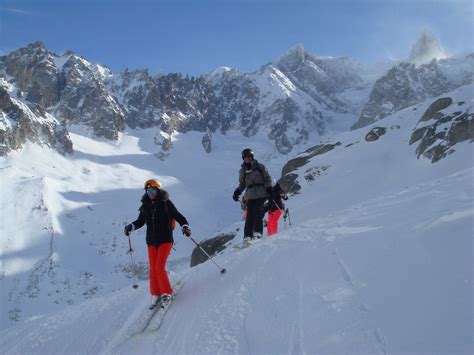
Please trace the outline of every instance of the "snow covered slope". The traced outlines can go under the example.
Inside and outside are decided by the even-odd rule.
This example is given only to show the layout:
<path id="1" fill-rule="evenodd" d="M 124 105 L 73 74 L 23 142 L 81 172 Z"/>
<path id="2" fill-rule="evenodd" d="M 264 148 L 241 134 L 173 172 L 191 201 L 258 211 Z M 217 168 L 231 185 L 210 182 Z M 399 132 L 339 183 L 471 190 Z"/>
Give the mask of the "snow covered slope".
<path id="1" fill-rule="evenodd" d="M 155 130 L 129 130 L 116 142 L 95 140 L 89 137 L 88 131 L 78 127 L 71 127 L 71 136 L 75 149 L 75 154 L 65 158 L 52 149 L 42 148 L 34 144 L 27 144 L 24 149 L 1 159 L 0 177 L 2 182 L 1 215 L 6 216 L 0 225 L 0 241 L 2 260 L 0 272 L 2 308 L 0 313 L 2 329 L 30 317 L 61 309 L 97 295 L 105 294 L 129 284 L 132 275 L 127 240 L 123 235 L 124 226 L 138 217 L 143 182 L 151 177 L 158 177 L 176 205 L 188 219 L 198 241 L 207 238 L 216 231 L 234 222 L 240 215 L 240 209 L 230 197 L 238 182 L 238 170 L 241 164 L 240 153 L 243 144 L 252 146 L 264 161 L 273 154 L 272 143 L 259 136 L 252 142 L 235 133 L 214 136 L 214 146 L 217 152 L 212 154 L 205 153 L 201 145 L 201 134 L 195 133 L 174 136 L 176 148 L 168 161 L 163 162 L 156 157 Z M 148 278 L 144 229 L 133 234 L 140 279 Z M 187 267 L 193 244 L 176 233 L 176 249 L 172 254 L 173 260 Z M 272 168 L 273 176 L 277 176 L 282 164 L 277 164 Z"/>
<path id="2" fill-rule="evenodd" d="M 473 353 L 473 265 L 474 175 L 472 146 L 468 140 L 454 145 L 455 152 L 434 164 L 427 158 L 417 159 L 416 146 L 408 143 L 415 127 L 432 100 L 404 110 L 376 123 L 388 129 L 377 141 L 364 140 L 372 126 L 326 138 L 328 143 L 341 142 L 331 151 L 311 158 L 298 172 L 314 177 L 300 180 L 301 190 L 288 201 L 293 226 L 280 226 L 280 234 L 242 250 L 227 248 L 215 260 L 228 270 L 223 276 L 211 262 L 191 269 L 186 268 L 192 243 L 175 233 L 177 244 L 170 263 L 171 279 L 186 281 L 159 332 L 132 338 L 129 329 L 138 319 L 148 301 L 146 274 L 137 290 L 131 288 L 127 241 L 122 235 L 123 225 L 136 217 L 142 182 L 151 175 L 161 178 L 178 208 L 189 218 L 196 239 L 201 240 L 220 230 L 233 230 L 242 226 L 240 208 L 230 197 L 236 185 L 240 149 L 250 145 L 276 178 L 284 162 L 264 137 L 243 138 L 238 132 L 214 136 L 214 149 L 210 155 L 199 149 L 201 136 L 193 133 L 173 137 L 175 149 L 164 163 L 154 157 L 153 130 L 129 130 L 116 143 L 92 141 L 78 129 L 71 136 L 77 153 L 70 159 L 33 145 L 2 159 L 2 211 L 10 217 L 2 222 L 2 330 L 0 334 L 0 353 L 334 353 Z M 146 263 L 143 229 L 134 234 L 135 260 Z M 466 96 L 472 109 L 472 86 L 450 93 L 455 102 Z M 240 243 L 241 234 L 231 244 Z"/>

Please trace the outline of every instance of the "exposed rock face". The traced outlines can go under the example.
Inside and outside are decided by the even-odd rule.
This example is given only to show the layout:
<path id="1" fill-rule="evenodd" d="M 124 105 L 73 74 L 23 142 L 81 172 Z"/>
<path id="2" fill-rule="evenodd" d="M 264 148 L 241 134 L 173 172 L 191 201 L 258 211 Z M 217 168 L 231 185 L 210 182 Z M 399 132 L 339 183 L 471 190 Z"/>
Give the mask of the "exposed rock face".
<path id="1" fill-rule="evenodd" d="M 320 135 L 324 134 L 329 124 L 341 114 L 349 112 L 349 104 L 340 100 L 337 95 L 350 88 L 357 91 L 363 89 L 362 80 L 358 74 L 356 66 L 347 58 L 317 58 L 305 53 L 302 45 L 290 50 L 275 63 L 264 65 L 254 73 L 244 74 L 234 70 L 221 70 L 208 76 L 214 88 L 214 96 L 217 101 L 215 106 L 217 119 L 212 119 L 213 124 L 212 129 L 219 129 L 223 132 L 229 129 L 240 130 L 244 136 L 251 136 L 262 130 L 268 131 L 268 138 L 275 142 L 276 149 L 283 154 L 289 153 L 295 144 L 308 141 L 310 132 L 316 132 Z"/>
<path id="2" fill-rule="evenodd" d="M 64 86 L 61 91 L 61 98 L 57 108 L 51 111 L 59 118 L 67 120 L 68 122 L 84 124 L 92 127 L 94 133 L 98 136 L 113 140 L 118 138 L 118 133 L 125 128 L 125 113 L 121 107 L 108 92 L 104 84 L 102 75 L 95 70 L 104 69 L 92 65 L 82 58 L 72 55 L 63 66 L 60 74 L 61 80 Z M 104 75 L 110 75 L 110 71 L 107 71 Z"/>
<path id="3" fill-rule="evenodd" d="M 304 179 L 308 182 L 312 182 L 316 180 L 316 178 L 317 178 L 323 175 L 327 175 L 327 171 L 330 167 L 330 165 L 326 165 L 324 166 L 318 166 L 307 169 L 304 174 Z"/>
<path id="4" fill-rule="evenodd" d="M 295 171 L 307 164 L 310 159 L 318 155 L 324 154 L 332 150 L 336 147 L 341 145 L 341 142 L 338 142 L 334 144 L 325 144 L 317 145 L 308 149 L 304 152 L 299 154 L 296 158 L 289 160 L 284 166 L 282 170 L 282 176 L 278 182 L 285 192 L 292 194 L 298 193 L 301 187 L 297 180 L 299 176 Z M 320 171 L 324 171 L 328 169 L 328 167 L 326 167 Z M 318 175 L 318 172 L 312 176 Z M 307 170 L 306 173 L 310 173 Z"/>
<path id="5" fill-rule="evenodd" d="M 202 78 L 184 77 L 180 74 L 169 74 L 165 76 L 151 77 L 146 70 L 137 70 L 130 73 L 127 69 L 124 73 L 120 73 L 107 79 L 107 86 L 114 97 L 124 107 L 126 114 L 126 123 L 133 128 L 138 127 L 142 128 L 157 127 L 167 133 L 171 133 L 176 130 L 182 132 L 193 130 L 203 131 L 207 128 L 205 117 L 208 111 L 213 108 L 212 99 L 212 91 L 207 81 Z"/>
<path id="6" fill-rule="evenodd" d="M 13 78 L 15 86 L 22 92 L 26 93 L 26 99 L 43 107 L 47 107 L 55 105 L 59 102 L 61 92 L 57 89 L 61 86 L 59 74 L 54 62 L 54 58 L 40 41 L 11 53 L 0 60 L 0 65 L 8 76 Z"/>
<path id="7" fill-rule="evenodd" d="M 356 87 L 364 84 L 354 63 L 349 58 L 345 57 L 331 58 L 332 57 L 321 58 L 315 57 L 305 52 L 303 45 L 298 45 L 284 54 L 276 64 L 276 67 L 282 71 L 291 81 L 295 83 L 311 96 L 317 100 L 326 99 L 330 107 L 341 110 L 344 108 L 344 104 L 338 101 L 334 95 L 347 89 Z"/>
<path id="8" fill-rule="evenodd" d="M 472 104 L 470 105 L 465 102 L 461 102 L 454 104 L 452 98 L 446 97 L 437 100 L 430 105 L 420 120 L 410 139 L 410 145 L 419 142 L 416 152 L 418 158 L 422 156 L 429 159 L 434 163 L 454 152 L 454 146 L 458 143 L 468 140 L 474 140 L 474 115 L 472 112 Z"/>
<path id="9" fill-rule="evenodd" d="M 440 71 L 438 62 L 434 61 L 429 64 L 416 67 L 415 64 L 406 63 L 402 63 L 392 69 L 383 77 L 376 82 L 372 91 L 369 101 L 363 109 L 359 120 L 351 129 L 355 129 L 363 127 L 373 123 L 393 113 L 416 104 L 425 100 L 430 97 L 435 97 L 454 88 Z"/>
<path id="10" fill-rule="evenodd" d="M 376 141 L 377 140 L 386 133 L 386 128 L 384 127 L 375 127 L 370 131 L 369 131 L 365 137 L 365 140 L 368 142 Z"/>
<path id="11" fill-rule="evenodd" d="M 364 107 L 358 121 L 352 127 L 352 129 L 360 128 L 373 123 L 393 113 L 422 102 L 427 99 L 436 97 L 464 85 L 472 83 L 474 70 L 474 61 L 471 55 L 460 59 L 433 60 L 427 64 L 417 66 L 412 63 L 401 63 L 394 67 L 385 75 L 375 82 L 369 101 Z"/>
<path id="12" fill-rule="evenodd" d="M 72 144 L 66 127 L 61 125 L 55 118 L 43 110 L 41 106 L 15 97 L 15 88 L 0 77 L 0 155 L 6 155 L 12 150 L 18 149 L 28 140 L 35 143 L 42 144 L 57 148 L 61 153 L 72 153 Z"/>
<path id="13" fill-rule="evenodd" d="M 353 125 L 352 129 L 362 128 L 395 112 L 422 102 L 427 99 L 438 96 L 472 82 L 474 70 L 474 59 L 471 54 L 463 58 L 447 58 L 446 52 L 442 49 L 437 40 L 430 31 L 424 30 L 416 43 L 412 47 L 408 61 L 400 63 L 392 68 L 388 73 L 376 81 L 368 102 L 363 109 L 357 122 Z"/>
<path id="14" fill-rule="evenodd" d="M 423 115 L 420 120 L 422 122 L 427 121 L 433 118 L 433 116 L 439 112 L 440 111 L 448 107 L 452 104 L 453 100 L 449 97 L 444 97 L 446 98 L 441 98 L 432 103 Z"/>
<path id="15" fill-rule="evenodd" d="M 10 81 L 28 101 L 41 107 L 43 111 L 47 112 L 59 120 L 66 120 L 71 123 L 78 123 L 85 124 L 91 127 L 96 135 L 110 139 L 117 139 L 119 131 L 124 129 L 124 113 L 115 100 L 108 94 L 104 84 L 104 78 L 112 73 L 106 68 L 99 65 L 93 65 L 84 59 L 69 52 L 61 57 L 48 51 L 40 41 L 13 52 L 4 57 L 0 58 L 0 71 L 4 71 Z"/>

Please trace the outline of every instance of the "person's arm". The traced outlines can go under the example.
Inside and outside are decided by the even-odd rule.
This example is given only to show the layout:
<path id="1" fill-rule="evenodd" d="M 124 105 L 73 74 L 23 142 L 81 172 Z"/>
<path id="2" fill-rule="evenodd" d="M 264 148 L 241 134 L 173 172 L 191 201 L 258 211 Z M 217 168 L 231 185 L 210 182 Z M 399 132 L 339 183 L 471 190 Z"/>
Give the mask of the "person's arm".
<path id="1" fill-rule="evenodd" d="M 142 205 L 139 210 L 140 212 L 138 217 L 132 224 L 134 227 L 134 229 L 140 229 L 146 222 L 146 216 L 145 214 L 143 205 Z"/>
<path id="2" fill-rule="evenodd" d="M 242 168 L 239 172 L 239 185 L 235 190 L 233 194 L 233 197 L 234 201 L 238 201 L 239 197 L 244 190 L 246 186 L 245 183 L 245 174 Z"/>
<path id="3" fill-rule="evenodd" d="M 245 179 L 245 173 L 244 169 L 241 169 L 239 172 L 239 184 L 238 189 L 240 192 L 241 193 L 245 190 L 246 186 Z"/>
<path id="4" fill-rule="evenodd" d="M 131 232 L 142 227 L 146 222 L 146 216 L 145 214 L 143 205 L 142 205 L 139 210 L 140 212 L 138 218 L 133 222 L 127 225 L 124 230 L 125 235 L 129 236 Z"/>
<path id="5" fill-rule="evenodd" d="M 180 213 L 172 202 L 172 201 L 168 200 L 167 202 L 168 206 L 168 212 L 170 217 L 175 219 L 180 225 L 182 228 L 182 233 L 187 237 L 191 236 L 191 230 L 188 224 L 188 222 L 186 218 Z"/>
<path id="6" fill-rule="evenodd" d="M 167 201 L 168 205 L 168 212 L 170 216 L 171 217 L 175 219 L 180 225 L 180 226 L 187 225 L 188 225 L 188 221 L 187 220 L 177 209 L 171 200 L 169 200 Z"/>

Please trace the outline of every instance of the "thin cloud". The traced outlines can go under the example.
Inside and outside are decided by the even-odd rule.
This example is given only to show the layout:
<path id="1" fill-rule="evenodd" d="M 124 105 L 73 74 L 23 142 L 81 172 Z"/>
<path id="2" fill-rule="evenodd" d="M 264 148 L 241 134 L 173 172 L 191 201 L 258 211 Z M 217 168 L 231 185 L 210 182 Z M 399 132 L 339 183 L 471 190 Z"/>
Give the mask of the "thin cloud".
<path id="1" fill-rule="evenodd" d="M 21 9 L 17 8 L 5 7 L 0 7 L 0 10 L 3 11 L 15 14 L 22 15 L 31 15 L 34 13 Z"/>

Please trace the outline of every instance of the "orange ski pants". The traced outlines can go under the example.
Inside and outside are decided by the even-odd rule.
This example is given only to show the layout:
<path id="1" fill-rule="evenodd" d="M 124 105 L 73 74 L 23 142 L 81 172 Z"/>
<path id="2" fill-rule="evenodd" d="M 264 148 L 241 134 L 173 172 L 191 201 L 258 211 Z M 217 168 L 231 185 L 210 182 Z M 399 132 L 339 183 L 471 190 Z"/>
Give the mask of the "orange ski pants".
<path id="1" fill-rule="evenodd" d="M 278 209 L 273 212 L 269 210 L 268 215 L 267 235 L 268 236 L 270 236 L 277 233 L 278 231 L 278 221 L 282 213 L 281 210 Z"/>
<path id="2" fill-rule="evenodd" d="M 158 246 L 159 247 L 152 246 L 148 246 L 149 265 L 150 271 L 149 275 L 150 277 L 150 293 L 156 296 L 160 296 L 164 294 L 171 294 L 173 293 L 166 268 L 166 263 L 169 255 L 173 246 L 173 243 L 165 243 Z"/>

